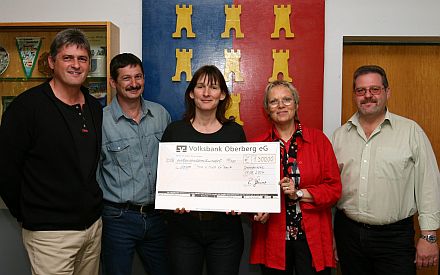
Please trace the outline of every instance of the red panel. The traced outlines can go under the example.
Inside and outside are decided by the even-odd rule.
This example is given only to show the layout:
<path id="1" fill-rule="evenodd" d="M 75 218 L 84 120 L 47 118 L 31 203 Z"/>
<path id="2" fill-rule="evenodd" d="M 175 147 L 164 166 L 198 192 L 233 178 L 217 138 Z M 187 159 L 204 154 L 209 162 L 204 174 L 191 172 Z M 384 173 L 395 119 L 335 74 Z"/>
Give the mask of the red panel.
<path id="1" fill-rule="evenodd" d="M 244 39 L 233 39 L 234 50 L 241 49 L 241 60 L 240 64 L 244 82 L 233 82 L 233 92 L 241 94 L 240 117 L 245 123 L 244 127 L 248 138 L 258 135 L 267 128 L 270 124 L 262 107 L 264 89 L 272 72 L 273 59 L 272 54 L 272 49 L 290 51 L 289 68 L 289 74 L 298 90 L 300 95 L 299 117 L 302 123 L 310 127 L 322 129 L 323 101 L 323 76 L 324 54 L 324 0 L 271 1 L 267 0 L 263 1 L 245 0 L 239 1 L 235 0 L 234 4 L 241 4 L 241 29 L 245 36 Z M 294 38 L 285 38 L 284 30 L 281 31 L 279 39 L 271 39 L 271 34 L 274 30 L 275 17 L 274 12 L 274 5 L 290 5 L 291 5 L 290 23 L 291 29 L 295 36 Z"/>

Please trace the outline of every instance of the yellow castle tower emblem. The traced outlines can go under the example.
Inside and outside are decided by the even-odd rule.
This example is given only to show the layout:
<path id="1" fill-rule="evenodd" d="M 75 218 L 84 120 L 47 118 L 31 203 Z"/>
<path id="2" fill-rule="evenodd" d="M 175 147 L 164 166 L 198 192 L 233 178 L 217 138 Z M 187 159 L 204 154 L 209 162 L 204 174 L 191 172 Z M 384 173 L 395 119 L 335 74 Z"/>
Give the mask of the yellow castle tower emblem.
<path id="1" fill-rule="evenodd" d="M 231 93 L 231 104 L 227 110 L 225 114 L 226 118 L 228 118 L 232 116 L 235 117 L 235 122 L 236 122 L 241 125 L 244 125 L 244 123 L 240 118 L 240 113 L 239 106 L 241 99 L 241 98 L 240 94 L 236 93 Z"/>
<path id="2" fill-rule="evenodd" d="M 187 82 L 191 80 L 192 76 L 191 65 L 191 61 L 193 54 L 193 53 L 192 49 L 177 49 L 175 50 L 176 60 L 176 65 L 175 74 L 172 78 L 172 81 L 180 81 L 181 79 L 180 77 L 182 72 L 185 72 L 186 76 L 186 80 Z"/>
<path id="3" fill-rule="evenodd" d="M 224 56 L 226 61 L 225 63 L 225 67 L 224 74 L 226 82 L 230 81 L 230 74 L 234 72 L 234 78 L 235 82 L 242 82 L 243 80 L 240 69 L 240 64 L 241 52 L 240 50 L 234 51 L 232 48 L 229 52 L 227 49 L 224 49 Z"/>
<path id="4" fill-rule="evenodd" d="M 292 38 L 294 37 L 294 33 L 292 33 L 290 25 L 290 24 L 291 5 L 284 6 L 286 5 L 274 5 L 275 23 L 274 27 L 274 31 L 271 35 L 271 38 L 279 38 L 280 36 L 280 29 L 284 29 L 286 38 Z"/>
<path id="5" fill-rule="evenodd" d="M 187 6 L 183 4 L 181 8 L 179 5 L 176 5 L 176 13 L 177 17 L 176 26 L 176 30 L 172 35 L 173 38 L 181 38 L 181 35 L 182 29 L 186 29 L 186 34 L 187 38 L 195 38 L 196 36 L 192 29 L 192 22 L 191 18 L 192 12 L 192 5 Z"/>
<path id="6" fill-rule="evenodd" d="M 221 34 L 221 38 L 229 38 L 231 29 L 235 29 L 235 37 L 238 38 L 244 38 L 244 35 L 241 30 L 240 13 L 241 15 L 241 5 L 230 5 L 232 6 L 225 5 L 224 8 L 226 17 L 225 24 L 225 29 L 223 33 Z"/>
<path id="7" fill-rule="evenodd" d="M 274 81 L 278 79 L 278 74 L 281 73 L 283 74 L 283 78 L 285 81 L 292 82 L 292 78 L 289 75 L 289 68 L 288 64 L 289 56 L 289 50 L 282 50 L 278 51 L 274 49 L 272 49 L 272 56 L 274 61 L 273 64 L 273 70 L 272 75 L 269 79 L 268 81 L 270 82 Z"/>

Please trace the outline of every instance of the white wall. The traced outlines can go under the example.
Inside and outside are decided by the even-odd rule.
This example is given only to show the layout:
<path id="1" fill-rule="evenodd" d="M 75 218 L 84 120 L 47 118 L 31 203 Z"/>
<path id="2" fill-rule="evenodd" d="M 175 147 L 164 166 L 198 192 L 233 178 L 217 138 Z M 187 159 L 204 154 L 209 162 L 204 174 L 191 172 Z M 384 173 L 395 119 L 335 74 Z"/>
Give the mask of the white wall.
<path id="1" fill-rule="evenodd" d="M 141 42 L 142 38 L 141 30 L 142 28 L 142 0 L 76 0 L 72 1 L 68 0 L 0 0 L 0 22 L 66 22 L 89 21 L 110 21 L 120 28 L 120 48 L 121 52 L 132 52 L 141 58 L 142 54 Z"/>
<path id="2" fill-rule="evenodd" d="M 440 0 L 326 0 L 325 60 L 324 93 L 324 132 L 329 136 L 340 124 L 341 109 L 342 69 L 342 50 L 343 36 L 440 36 Z M 78 0 L 74 1 L 60 0 L 0 0 L 0 22 L 61 21 L 111 21 L 120 27 L 120 52 L 131 52 L 139 56 L 142 55 L 141 41 L 142 37 L 141 29 L 142 25 L 141 15 L 142 11 L 142 0 Z"/>
<path id="3" fill-rule="evenodd" d="M 342 79 L 342 50 L 343 36 L 440 36 L 440 0 L 434 0 L 326 0 L 325 41 L 325 64 L 324 87 L 324 132 L 329 135 L 340 125 L 341 109 Z"/>

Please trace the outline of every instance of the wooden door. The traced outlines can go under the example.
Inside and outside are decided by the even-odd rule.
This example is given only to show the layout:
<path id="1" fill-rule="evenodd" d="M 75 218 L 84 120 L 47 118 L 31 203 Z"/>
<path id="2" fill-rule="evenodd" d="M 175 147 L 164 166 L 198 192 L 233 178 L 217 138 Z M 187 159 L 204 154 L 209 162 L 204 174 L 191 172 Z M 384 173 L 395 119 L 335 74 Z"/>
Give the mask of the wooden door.
<path id="1" fill-rule="evenodd" d="M 390 111 L 405 117 L 415 120 L 424 130 L 432 144 L 438 163 L 440 159 L 440 45 L 413 45 L 393 44 L 389 45 L 345 44 L 343 50 L 343 82 L 342 105 L 342 123 L 346 122 L 357 109 L 352 100 L 352 79 L 353 73 L 360 65 L 375 64 L 385 68 L 391 90 L 391 95 L 388 105 Z M 418 270 L 417 275 L 437 275 L 437 268 Z M 418 223 L 416 218 L 416 240 L 419 236 Z"/>

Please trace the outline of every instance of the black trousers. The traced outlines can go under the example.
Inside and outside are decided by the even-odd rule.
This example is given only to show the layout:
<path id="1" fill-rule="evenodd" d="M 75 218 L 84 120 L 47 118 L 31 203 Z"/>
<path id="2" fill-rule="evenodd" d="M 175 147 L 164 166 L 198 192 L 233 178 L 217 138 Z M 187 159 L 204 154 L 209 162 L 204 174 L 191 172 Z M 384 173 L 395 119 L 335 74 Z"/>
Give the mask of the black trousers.
<path id="1" fill-rule="evenodd" d="M 312 265 L 312 260 L 311 253 L 306 240 L 290 240 L 286 242 L 286 270 L 280 270 L 271 268 L 261 265 L 262 273 L 264 275 L 292 275 L 294 270 L 296 275 L 331 275 L 331 268 L 327 268 L 319 272 L 316 272 Z"/>
<path id="2" fill-rule="evenodd" d="M 181 214 L 183 215 L 175 214 L 169 218 L 169 262 L 172 275 L 202 275 L 204 265 L 206 265 L 207 275 L 238 275 L 239 271 L 240 262 L 244 246 L 244 238 L 240 216 L 233 216 L 222 213 L 203 213 L 205 217 L 199 217 L 193 213 Z"/>
<path id="3" fill-rule="evenodd" d="M 414 263 L 415 258 L 414 231 L 412 217 L 403 220 L 392 224 L 380 226 L 371 226 L 355 222 L 347 217 L 342 211 L 338 210 L 336 213 L 334 223 L 334 231 L 338 254 L 341 270 L 343 275 L 370 275 L 375 274 L 380 275 L 384 274 L 391 275 L 416 275 L 416 267 Z"/>

